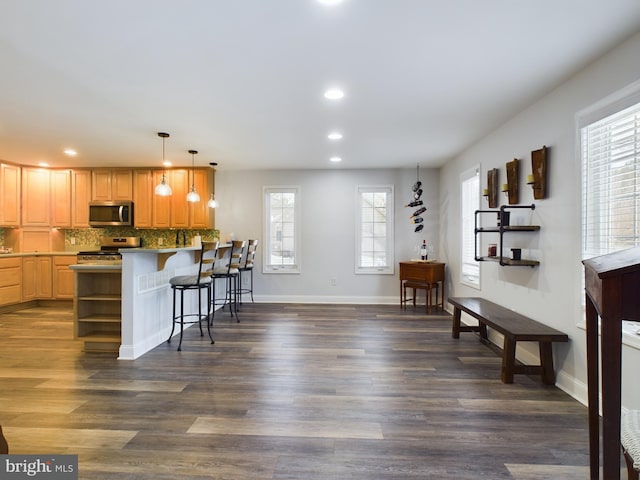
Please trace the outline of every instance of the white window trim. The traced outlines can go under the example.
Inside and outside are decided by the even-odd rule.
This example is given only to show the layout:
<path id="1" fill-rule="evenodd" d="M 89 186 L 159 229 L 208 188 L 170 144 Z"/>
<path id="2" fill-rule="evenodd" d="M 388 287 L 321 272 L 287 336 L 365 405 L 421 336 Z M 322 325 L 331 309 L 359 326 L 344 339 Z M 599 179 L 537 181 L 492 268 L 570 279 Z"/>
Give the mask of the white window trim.
<path id="1" fill-rule="evenodd" d="M 394 233 L 395 223 L 394 216 L 395 210 L 394 195 L 394 185 L 357 185 L 355 189 L 355 198 L 356 202 L 355 215 L 355 238 L 354 273 L 367 275 L 372 274 L 393 275 L 395 271 L 394 246 Z M 386 247 L 388 263 L 385 267 L 364 267 L 360 266 L 361 232 L 361 217 L 360 192 L 372 192 L 374 191 L 387 193 L 387 230 Z"/>
<path id="2" fill-rule="evenodd" d="M 464 235 L 471 235 L 471 241 L 475 243 L 477 240 L 473 227 L 475 218 L 471 217 L 465 226 L 463 211 L 464 206 L 463 197 L 463 186 L 464 182 L 474 177 L 478 177 L 478 202 L 477 207 L 480 208 L 480 184 L 479 180 L 480 170 L 480 165 L 476 165 L 460 174 L 460 220 L 461 224 L 460 247 L 460 283 L 467 286 L 481 291 L 481 271 L 480 264 L 474 260 L 478 266 L 478 272 L 477 283 L 467 279 L 464 273 L 464 248 L 465 244 L 464 239 Z"/>
<path id="3" fill-rule="evenodd" d="M 263 186 L 263 238 L 266 240 L 263 242 L 263 273 L 268 274 L 301 274 L 301 191 L 300 186 Z M 295 261 L 293 265 L 273 265 L 269 263 L 271 256 L 269 251 L 270 239 L 270 230 L 271 222 L 267 199 L 268 195 L 277 192 L 295 193 L 295 215 L 294 235 Z"/>
<path id="4" fill-rule="evenodd" d="M 583 235 L 585 226 L 583 224 L 583 200 L 584 196 L 583 183 L 582 134 L 582 128 L 640 102 L 640 79 L 618 91 L 604 98 L 575 114 L 575 164 L 581 173 L 578 183 L 576 203 L 580 206 L 581 230 L 581 248 L 584 242 Z M 629 329 L 623 322 L 622 341 L 623 345 L 640 350 L 640 343 L 634 329 Z M 585 307 L 584 284 L 584 268 L 580 262 L 581 276 L 581 283 L 576 294 L 580 300 L 582 313 L 580 316 L 581 320 L 577 323 L 578 328 L 585 329 L 584 314 Z M 579 256 L 583 256 L 582 249 Z"/>

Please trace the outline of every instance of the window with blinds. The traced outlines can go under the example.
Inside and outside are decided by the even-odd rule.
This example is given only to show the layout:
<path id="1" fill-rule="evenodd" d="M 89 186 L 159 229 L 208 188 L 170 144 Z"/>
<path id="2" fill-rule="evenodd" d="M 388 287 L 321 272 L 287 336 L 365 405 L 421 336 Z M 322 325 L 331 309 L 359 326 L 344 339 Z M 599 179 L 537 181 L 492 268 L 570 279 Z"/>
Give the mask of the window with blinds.
<path id="1" fill-rule="evenodd" d="M 640 245 L 640 102 L 580 127 L 583 189 L 582 190 L 582 220 L 583 258 L 588 258 Z"/>
<path id="2" fill-rule="evenodd" d="M 479 264 L 475 259 L 475 211 L 479 209 L 480 188 L 479 175 L 479 168 L 476 167 L 465 172 L 461 175 L 461 218 L 462 222 L 461 227 L 461 283 L 480 289 L 480 271 Z"/>

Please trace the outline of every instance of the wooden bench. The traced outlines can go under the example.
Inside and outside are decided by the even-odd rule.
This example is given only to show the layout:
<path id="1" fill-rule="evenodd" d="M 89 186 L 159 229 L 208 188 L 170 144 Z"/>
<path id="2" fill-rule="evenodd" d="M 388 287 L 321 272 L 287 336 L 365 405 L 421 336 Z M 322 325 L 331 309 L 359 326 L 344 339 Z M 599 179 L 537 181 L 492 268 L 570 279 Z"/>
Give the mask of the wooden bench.
<path id="1" fill-rule="evenodd" d="M 552 342 L 568 342 L 568 336 L 557 330 L 482 298 L 471 298 L 453 297 L 447 301 L 454 306 L 452 333 L 452 338 L 459 338 L 460 332 L 474 331 L 479 332 L 481 340 L 488 343 L 487 326 L 501 333 L 504 337 L 501 378 L 503 383 L 513 383 L 513 374 L 541 374 L 543 383 L 551 385 L 555 384 L 555 376 L 553 364 Z M 539 345 L 540 365 L 528 365 L 516 364 L 515 356 L 516 352 L 516 345 L 518 341 L 537 341 Z M 466 313 L 478 320 L 479 324 L 475 326 L 460 325 L 461 311 Z"/>

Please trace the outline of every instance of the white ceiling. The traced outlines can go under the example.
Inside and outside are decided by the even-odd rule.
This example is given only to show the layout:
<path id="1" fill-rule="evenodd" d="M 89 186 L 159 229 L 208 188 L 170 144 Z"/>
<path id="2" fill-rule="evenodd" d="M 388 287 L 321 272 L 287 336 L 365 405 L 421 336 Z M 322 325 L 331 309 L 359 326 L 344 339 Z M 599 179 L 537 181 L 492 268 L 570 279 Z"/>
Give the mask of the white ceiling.
<path id="1" fill-rule="evenodd" d="M 167 131 L 166 156 L 176 165 L 190 165 L 189 149 L 199 149 L 196 165 L 219 162 L 219 169 L 297 168 L 355 168 L 439 166 L 631 34 L 640 31 L 640 0 L 347 0 L 331 9 L 314 0 L 0 0 L 0 159 L 32 166 L 44 160 L 52 166 L 161 166 L 162 142 L 156 132 Z M 332 103 L 323 98 L 324 89 L 335 84 L 345 88 L 346 98 Z M 344 133 L 344 139 L 334 144 L 325 137 L 334 128 Z M 76 158 L 65 157 L 61 151 L 69 146 L 80 152 Z M 337 166 L 327 160 L 335 154 L 344 158 Z"/>

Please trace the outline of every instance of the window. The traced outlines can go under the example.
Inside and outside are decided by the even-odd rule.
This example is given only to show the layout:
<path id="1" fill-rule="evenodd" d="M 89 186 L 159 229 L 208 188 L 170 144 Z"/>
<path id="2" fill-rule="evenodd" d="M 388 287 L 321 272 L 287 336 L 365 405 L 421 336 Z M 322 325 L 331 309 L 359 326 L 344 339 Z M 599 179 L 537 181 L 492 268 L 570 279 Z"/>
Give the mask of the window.
<path id="1" fill-rule="evenodd" d="M 479 168 L 476 167 L 461 174 L 461 283 L 480 289 L 480 273 L 479 264 L 475 259 L 475 211 L 479 209 L 479 200 L 480 196 L 479 185 Z"/>
<path id="2" fill-rule="evenodd" d="M 263 260 L 265 273 L 300 273 L 300 250 L 299 217 L 300 207 L 298 187 L 264 187 L 264 236 L 265 240 Z"/>
<path id="3" fill-rule="evenodd" d="M 611 104 L 579 119 L 582 168 L 582 258 L 588 258 L 640 245 L 640 105 L 638 96 L 640 86 L 636 94 L 627 98 L 627 102 L 614 102 L 616 112 L 611 112 Z M 629 106 L 629 101 L 635 102 Z"/>
<path id="4" fill-rule="evenodd" d="M 394 194 L 393 186 L 358 186 L 356 189 L 357 193 L 356 224 L 356 257 L 355 274 L 394 274 L 393 248 L 394 244 L 393 228 L 394 224 L 394 204 L 393 200 Z"/>

